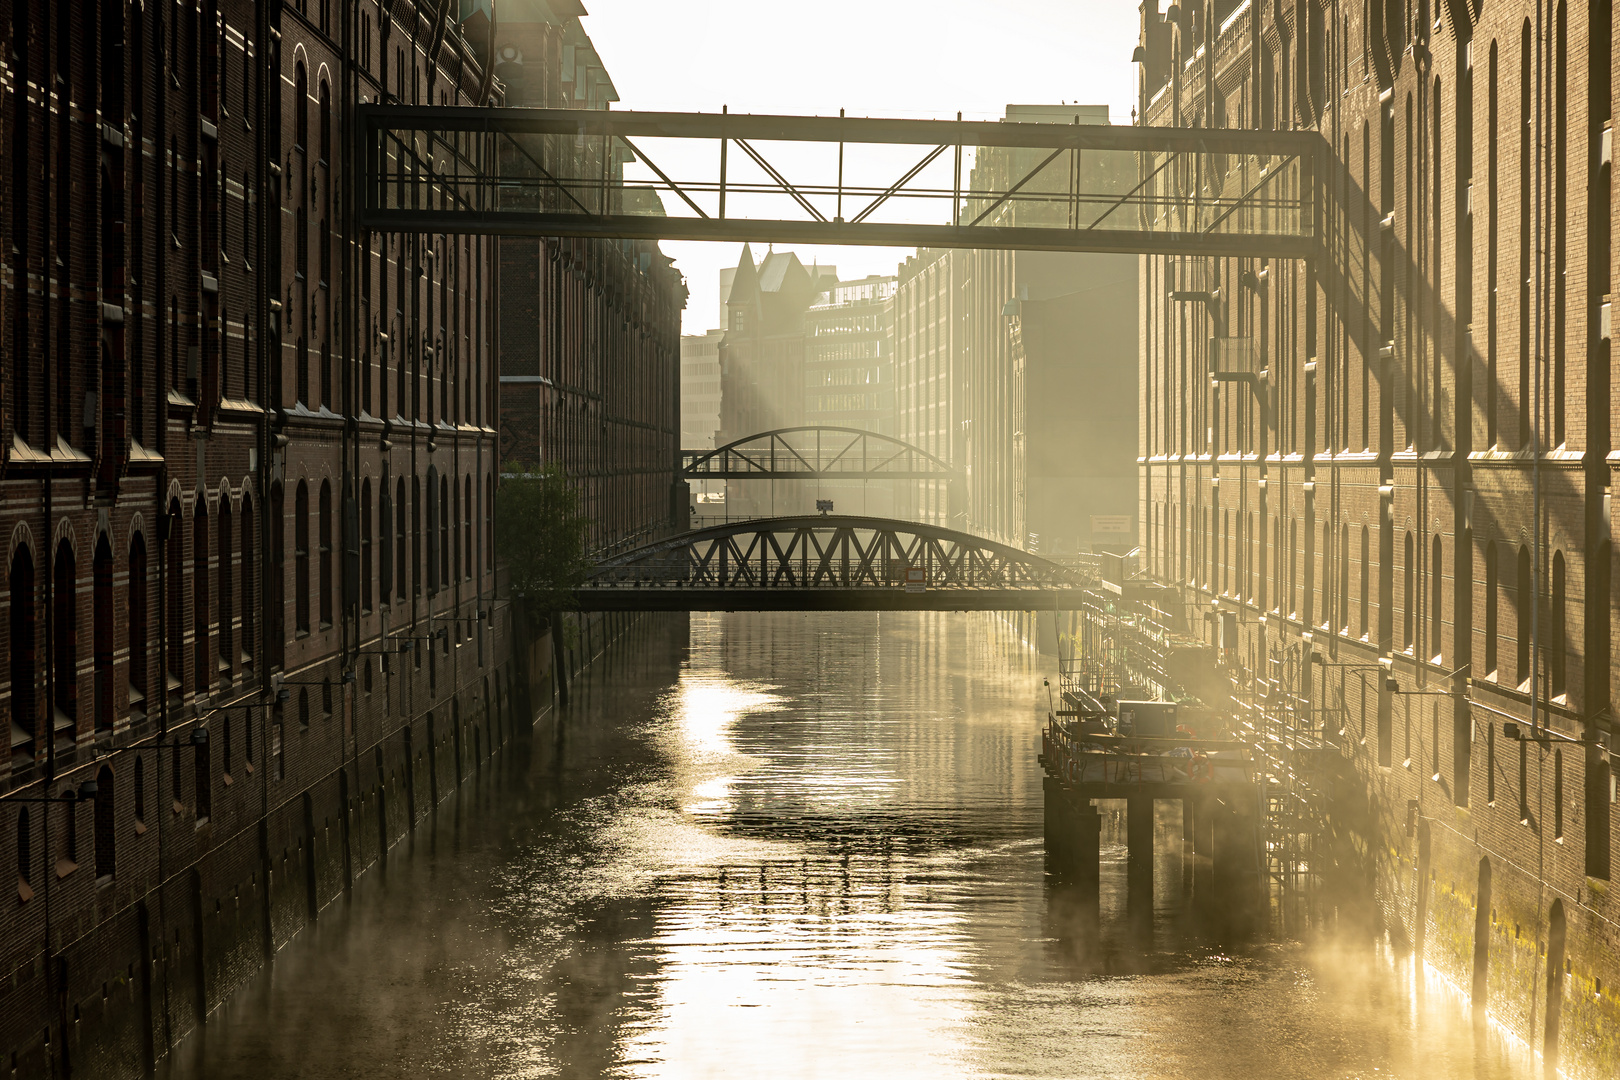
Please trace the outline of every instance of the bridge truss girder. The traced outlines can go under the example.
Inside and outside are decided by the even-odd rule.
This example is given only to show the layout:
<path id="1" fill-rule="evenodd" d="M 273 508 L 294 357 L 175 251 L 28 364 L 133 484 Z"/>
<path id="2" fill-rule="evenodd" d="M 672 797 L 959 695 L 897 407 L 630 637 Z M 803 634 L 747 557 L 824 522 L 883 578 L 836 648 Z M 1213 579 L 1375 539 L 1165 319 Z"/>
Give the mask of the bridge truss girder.
<path id="1" fill-rule="evenodd" d="M 583 610 L 1042 610 L 1078 608 L 1097 585 L 1088 570 L 1061 565 L 998 542 L 928 524 L 862 516 L 796 516 L 735 522 L 686 533 L 621 555 L 603 564 L 576 594 Z M 907 591 L 906 569 L 923 569 L 927 582 L 923 591 Z"/>
<path id="2" fill-rule="evenodd" d="M 1221 256 L 1309 258 L 1318 246 L 1316 163 L 1323 141 L 1314 133 L 1095 125 L 369 104 L 358 107 L 361 170 L 359 220 L 373 231 L 1046 250 Z M 988 151 L 997 167 L 973 168 Z"/>
<path id="3" fill-rule="evenodd" d="M 855 428 L 828 426 L 799 426 L 752 434 L 712 450 L 682 450 L 682 478 L 688 480 L 726 479 L 859 480 L 916 479 L 954 480 L 957 474 L 946 462 L 911 444 L 887 435 Z"/>

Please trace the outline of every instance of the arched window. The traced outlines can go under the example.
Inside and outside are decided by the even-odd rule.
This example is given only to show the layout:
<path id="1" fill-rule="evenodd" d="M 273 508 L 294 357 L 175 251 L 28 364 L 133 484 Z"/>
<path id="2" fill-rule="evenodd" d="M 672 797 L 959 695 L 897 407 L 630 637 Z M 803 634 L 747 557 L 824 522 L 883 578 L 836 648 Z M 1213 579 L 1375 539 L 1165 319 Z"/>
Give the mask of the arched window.
<path id="1" fill-rule="evenodd" d="M 440 506 L 437 467 L 430 465 L 427 472 L 426 502 L 427 560 L 426 568 L 427 588 L 430 595 L 434 594 L 440 586 L 439 561 L 440 538 L 439 519 L 449 508 Z"/>
<path id="2" fill-rule="evenodd" d="M 1553 182 L 1551 220 L 1560 223 L 1567 222 L 1568 128 L 1568 16 L 1566 0 L 1558 0 L 1555 17 L 1553 106 L 1551 115 L 1554 141 L 1552 152 Z M 1551 315 L 1552 347 L 1552 381 L 1551 394 L 1552 446 L 1563 446 L 1566 442 L 1566 307 L 1568 291 L 1561 283 L 1551 289 L 1554 310 Z M 1560 282 L 1566 265 L 1568 228 L 1556 227 L 1551 230 L 1553 243 L 1552 262 Z"/>
<path id="3" fill-rule="evenodd" d="M 379 485 L 379 527 L 378 532 L 379 578 L 378 591 L 380 604 L 390 606 L 393 596 L 393 529 L 393 501 L 386 471 Z"/>
<path id="4" fill-rule="evenodd" d="M 320 132 L 319 159 L 324 162 L 331 162 L 331 129 L 332 125 L 329 84 L 323 78 L 318 89 L 319 98 Z M 326 185 L 326 191 L 330 192 L 330 185 Z"/>
<path id="5" fill-rule="evenodd" d="M 76 563 L 71 543 L 64 537 L 58 545 L 53 566 L 52 633 L 53 714 L 52 727 L 56 735 L 72 738 L 77 717 L 77 632 Z"/>
<path id="6" fill-rule="evenodd" d="M 1515 598 L 1517 659 L 1516 682 L 1522 686 L 1530 677 L 1530 606 L 1534 592 L 1530 552 L 1527 546 L 1521 546 L 1518 553 Z"/>
<path id="7" fill-rule="evenodd" d="M 244 497 L 241 512 L 241 587 L 244 616 L 241 627 L 240 659 L 243 667 L 250 670 L 255 666 L 257 617 L 258 607 L 256 602 L 259 594 L 256 555 L 260 538 L 254 528 L 254 515 L 251 499 Z"/>
<path id="8" fill-rule="evenodd" d="M 1531 260 L 1535 234 L 1532 230 L 1531 168 L 1535 159 L 1532 149 L 1532 81 L 1537 70 L 1537 58 L 1534 52 L 1531 23 L 1525 18 L 1521 33 L 1519 140 L 1519 187 L 1518 191 L 1519 219 L 1518 239 L 1519 249 L 1519 319 L 1519 369 L 1518 373 L 1519 419 L 1518 449 L 1529 447 L 1532 413 L 1530 335 L 1531 319 L 1523 314 L 1531 311 Z"/>
<path id="9" fill-rule="evenodd" d="M 360 551 L 360 594 L 361 608 L 364 613 L 370 613 L 373 609 L 373 532 L 372 491 L 370 478 L 362 481 L 359 510 Z"/>
<path id="10" fill-rule="evenodd" d="M 270 613 L 270 625 L 267 633 L 268 663 L 273 667 L 285 666 L 285 535 L 287 526 L 284 502 L 284 487 L 278 482 L 271 485 L 269 535 L 271 547 L 269 563 L 275 572 L 267 574 L 266 583 L 270 593 L 267 598 L 267 607 Z"/>
<path id="11" fill-rule="evenodd" d="M 462 577 L 462 535 L 459 522 L 462 515 L 461 506 L 461 492 L 458 486 L 448 484 L 446 479 L 449 501 L 445 504 L 448 511 L 446 524 L 451 540 L 451 557 L 447 560 L 449 571 L 446 576 L 447 584 Z"/>
<path id="12" fill-rule="evenodd" d="M 411 484 L 411 556 L 412 576 L 411 587 L 413 596 L 420 596 L 422 592 L 422 553 L 421 546 L 422 528 L 421 481 L 419 476 L 413 476 Z"/>
<path id="13" fill-rule="evenodd" d="M 1342 633 L 1349 634 L 1351 625 L 1350 590 L 1350 530 L 1348 522 L 1341 522 L 1338 556 L 1338 567 L 1339 571 L 1337 604 L 1339 613 L 1338 628 Z"/>
<path id="14" fill-rule="evenodd" d="M 96 731 L 106 732 L 112 729 L 116 715 L 116 699 L 113 674 L 115 652 L 114 635 L 113 557 L 107 535 L 102 533 L 98 536 L 93 563 L 93 599 L 92 608 L 93 664 L 94 668 L 93 705 Z"/>
<path id="15" fill-rule="evenodd" d="M 216 551 L 218 561 L 217 570 L 218 586 L 217 669 L 229 678 L 236 660 L 234 620 L 235 600 L 234 562 L 237 557 L 233 528 L 234 524 L 229 495 L 221 496 L 218 514 Z"/>
<path id="16" fill-rule="evenodd" d="M 307 730 L 310 724 L 309 701 L 308 688 L 302 688 L 299 693 L 298 706 L 298 721 L 300 730 Z"/>
<path id="17" fill-rule="evenodd" d="M 462 571 L 463 578 L 470 580 L 474 577 L 473 566 L 475 559 L 475 552 L 473 536 L 474 511 L 473 490 L 473 481 L 470 473 L 464 480 L 462 505 L 463 527 L 463 542 L 461 550 L 465 551 L 466 561 Z"/>
<path id="18" fill-rule="evenodd" d="M 1498 669 L 1499 572 L 1498 567 L 1498 543 L 1494 540 L 1487 540 L 1484 545 L 1485 583 L 1484 670 L 1488 677 L 1494 677 Z"/>
<path id="19" fill-rule="evenodd" d="M 210 608 L 209 585 L 210 577 L 209 552 L 210 534 L 206 496 L 199 492 L 194 509 L 193 530 L 193 600 L 195 689 L 201 690 L 213 681 L 212 667 L 215 659 L 210 638 Z"/>
<path id="20" fill-rule="evenodd" d="M 294 534 L 295 590 L 295 624 L 297 634 L 308 634 L 311 628 L 310 613 L 310 596 L 311 588 L 310 571 L 309 498 L 307 482 L 300 480 L 295 491 Z"/>
<path id="21" fill-rule="evenodd" d="M 1562 551 L 1554 551 L 1552 563 L 1552 587 L 1548 663 L 1551 686 L 1551 695 L 1556 698 L 1567 693 L 1566 673 L 1567 643 L 1566 565 Z"/>
<path id="22" fill-rule="evenodd" d="M 1497 41 L 1492 39 L 1489 49 L 1488 69 L 1486 214 L 1487 218 L 1487 265 L 1485 289 L 1486 307 L 1486 445 L 1493 448 L 1499 445 L 1498 330 L 1498 312 L 1499 198 L 1499 50 Z M 1488 670 L 1495 670 L 1494 665 L 1487 665 Z"/>
<path id="23" fill-rule="evenodd" d="M 1402 614 L 1402 649 L 1411 650 L 1414 646 L 1416 595 L 1415 558 L 1415 539 L 1411 531 L 1407 530 L 1404 535 L 1404 560 L 1402 566 L 1403 573 Z"/>
<path id="24" fill-rule="evenodd" d="M 1430 641 L 1427 649 L 1436 662 L 1440 662 L 1443 655 L 1443 617 L 1444 605 L 1443 541 L 1438 533 L 1432 538 L 1430 576 L 1431 587 L 1430 608 Z"/>
<path id="25" fill-rule="evenodd" d="M 319 536 L 320 616 L 322 629 L 329 628 L 334 622 L 332 549 L 333 541 L 333 516 L 331 486 L 329 481 L 323 480 L 319 496 Z"/>
<path id="26" fill-rule="evenodd" d="M 407 504 L 405 479 L 401 478 L 397 481 L 394 509 L 396 536 L 396 555 L 394 567 L 396 584 L 396 595 L 399 602 L 404 603 L 407 598 L 407 567 L 412 565 L 408 555 L 407 538 Z"/>
<path id="27" fill-rule="evenodd" d="M 143 534 L 137 532 L 131 538 L 129 554 L 129 578 L 127 598 L 127 612 L 129 643 L 129 658 L 127 694 L 132 723 L 143 721 L 146 717 L 149 670 L 149 605 L 147 553 Z"/>
<path id="28" fill-rule="evenodd" d="M 451 570 L 452 518 L 451 490 L 447 476 L 441 476 L 439 484 L 439 535 L 440 581 L 447 588 L 452 579 Z"/>
<path id="29" fill-rule="evenodd" d="M 184 660 L 184 553 L 183 518 L 179 499 L 172 500 L 165 519 L 166 529 L 166 628 L 167 640 L 163 643 L 167 666 L 165 692 L 170 695 L 183 692 Z"/>
<path id="30" fill-rule="evenodd" d="M 308 136 L 309 118 L 307 73 L 302 60 L 295 63 L 294 92 L 295 125 L 294 144 L 301 149 L 308 147 Z"/>
<path id="31" fill-rule="evenodd" d="M 113 774 L 109 766 L 103 766 L 97 773 L 97 792 L 94 799 L 94 846 L 95 872 L 98 879 L 110 877 L 115 873 L 116 820 L 114 810 L 115 790 Z"/>

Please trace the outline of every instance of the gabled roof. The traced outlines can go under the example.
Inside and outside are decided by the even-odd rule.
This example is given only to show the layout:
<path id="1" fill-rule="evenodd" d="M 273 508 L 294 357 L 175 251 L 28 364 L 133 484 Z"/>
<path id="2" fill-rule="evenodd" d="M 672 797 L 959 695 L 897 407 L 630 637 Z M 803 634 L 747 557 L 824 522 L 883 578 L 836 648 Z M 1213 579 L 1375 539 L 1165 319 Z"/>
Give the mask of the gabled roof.
<path id="1" fill-rule="evenodd" d="M 780 253 L 771 252 L 759 267 L 759 286 L 762 293 L 777 293 L 797 289 L 807 289 L 810 285 L 809 275 L 796 255 L 792 252 Z"/>

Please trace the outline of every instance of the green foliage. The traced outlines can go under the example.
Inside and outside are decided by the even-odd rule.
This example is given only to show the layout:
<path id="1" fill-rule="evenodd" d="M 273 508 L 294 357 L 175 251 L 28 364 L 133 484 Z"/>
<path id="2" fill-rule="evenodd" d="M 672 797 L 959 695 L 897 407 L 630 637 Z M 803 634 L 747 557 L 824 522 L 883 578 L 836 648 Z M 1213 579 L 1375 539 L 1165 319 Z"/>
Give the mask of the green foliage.
<path id="1" fill-rule="evenodd" d="M 537 618 L 546 613 L 572 609 L 575 605 L 574 590 L 585 580 L 592 566 L 585 552 L 588 523 L 581 511 L 578 493 L 565 473 L 553 464 L 534 472 L 524 472 L 521 467 L 507 467 L 496 501 L 495 529 L 498 560 L 509 576 L 511 594 Z"/>

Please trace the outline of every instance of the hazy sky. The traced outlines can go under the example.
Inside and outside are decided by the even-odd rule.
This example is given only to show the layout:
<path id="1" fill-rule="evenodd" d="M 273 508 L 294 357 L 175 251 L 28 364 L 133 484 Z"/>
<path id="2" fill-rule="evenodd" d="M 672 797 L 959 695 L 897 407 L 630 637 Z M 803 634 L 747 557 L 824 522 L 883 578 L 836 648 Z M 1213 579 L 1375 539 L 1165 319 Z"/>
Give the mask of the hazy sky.
<path id="1" fill-rule="evenodd" d="M 585 0 L 590 14 L 583 20 L 620 93 L 619 109 L 750 112 L 834 115 L 843 107 L 851 115 L 935 118 L 997 119 L 1009 102 L 1108 104 L 1114 123 L 1129 123 L 1137 76 L 1130 59 L 1139 32 L 1136 0 L 828 0 L 806 5 L 773 0 Z M 740 246 L 666 241 L 662 246 L 685 274 L 691 295 L 685 315 L 684 333 L 701 333 L 716 323 L 719 268 L 736 264 Z M 890 272 L 908 252 L 897 248 L 793 247 L 805 262 L 836 263 L 843 278 Z"/>

